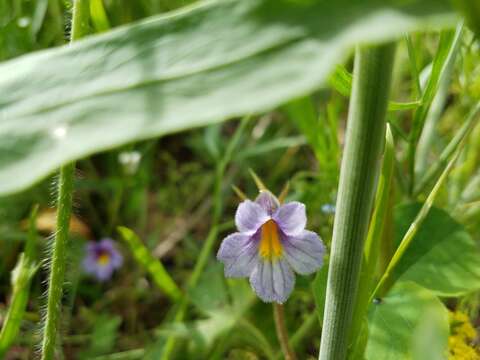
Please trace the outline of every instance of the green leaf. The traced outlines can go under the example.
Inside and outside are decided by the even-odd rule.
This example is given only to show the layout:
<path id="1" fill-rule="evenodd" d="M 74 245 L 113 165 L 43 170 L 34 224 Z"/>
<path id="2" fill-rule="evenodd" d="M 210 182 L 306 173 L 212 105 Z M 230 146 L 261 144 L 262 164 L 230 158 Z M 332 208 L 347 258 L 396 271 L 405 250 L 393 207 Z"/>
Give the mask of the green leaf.
<path id="1" fill-rule="evenodd" d="M 480 249 L 478 245 L 461 224 L 458 223 L 446 212 L 433 206 L 394 271 L 394 277 L 401 280 L 411 280 L 441 296 L 459 296 L 472 291 L 480 289 Z M 400 206 L 395 209 L 395 239 L 397 246 L 420 209 L 420 203 Z"/>
<path id="2" fill-rule="evenodd" d="M 439 312 L 433 306 L 422 315 L 413 335 L 412 354 L 412 360 L 416 360 L 433 359 L 437 360 L 446 359 L 445 345 L 448 335 L 448 331 L 445 331 L 445 315 L 444 311 Z"/>
<path id="3" fill-rule="evenodd" d="M 216 262 L 209 265 L 202 274 L 196 287 L 195 287 L 188 292 L 191 302 L 201 311 L 206 314 L 219 308 L 227 305 L 229 296 L 227 290 L 223 272 L 223 265 L 218 262 Z"/>
<path id="4" fill-rule="evenodd" d="M 81 353 L 80 358 L 83 359 L 91 359 L 93 356 L 105 354 L 111 352 L 114 348 L 115 343 L 118 333 L 119 327 L 122 321 L 121 317 L 108 314 L 100 314 L 96 317 L 89 347 Z"/>
<path id="5" fill-rule="evenodd" d="M 438 320 L 438 333 L 442 336 L 438 339 L 444 352 L 446 352 L 449 332 L 448 313 L 441 301 L 431 292 L 411 282 L 401 282 L 396 285 L 387 296 L 377 303 L 372 305 L 369 314 L 369 337 L 366 352 L 366 360 L 386 359 L 391 360 L 403 360 L 412 358 L 412 348 L 418 345 L 414 342 L 419 333 L 415 330 L 422 331 L 421 326 L 424 322 L 423 315 L 434 313 Z"/>
<path id="6" fill-rule="evenodd" d="M 24 189 L 69 161 L 130 142 L 155 137 L 220 121 L 239 115 L 266 111 L 292 98 L 301 96 L 322 86 L 337 63 L 345 59 L 355 44 L 362 42 L 375 43 L 390 40 L 410 31 L 453 26 L 456 19 L 448 0 L 381 0 L 321 2 L 313 1 L 226 0 L 205 2 L 174 13 L 156 17 L 100 35 L 90 37 L 74 44 L 25 56 L 0 65 L 0 125 L 0 195 Z"/>

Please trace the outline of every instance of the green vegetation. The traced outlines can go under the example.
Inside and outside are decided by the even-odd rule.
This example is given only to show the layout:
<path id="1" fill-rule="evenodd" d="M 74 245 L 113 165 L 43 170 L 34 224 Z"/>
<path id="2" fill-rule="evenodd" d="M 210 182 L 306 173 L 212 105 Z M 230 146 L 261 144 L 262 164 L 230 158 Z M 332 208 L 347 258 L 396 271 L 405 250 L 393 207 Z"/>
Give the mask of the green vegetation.
<path id="1" fill-rule="evenodd" d="M 480 11 L 473 0 L 351 0 L 325 1 L 215 0 L 211 1 L 159 0 L 0 0 L 0 283 L 0 359 L 31 359 L 262 359 L 380 360 L 385 359 L 479 359 L 480 281 Z"/>

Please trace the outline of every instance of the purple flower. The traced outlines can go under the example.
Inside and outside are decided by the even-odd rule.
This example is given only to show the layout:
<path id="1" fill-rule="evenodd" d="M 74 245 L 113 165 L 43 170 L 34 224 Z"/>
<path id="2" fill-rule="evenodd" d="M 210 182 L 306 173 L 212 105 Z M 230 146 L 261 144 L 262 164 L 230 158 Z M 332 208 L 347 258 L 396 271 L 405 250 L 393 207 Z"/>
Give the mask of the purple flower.
<path id="1" fill-rule="evenodd" d="M 325 248 L 319 236 L 314 232 L 305 230 L 306 220 L 305 205 L 299 202 L 291 202 L 281 205 L 276 197 L 268 191 L 262 191 L 255 201 L 246 200 L 239 205 L 235 218 L 236 226 L 239 232 L 229 235 L 224 239 L 216 257 L 225 264 L 225 277 L 249 277 L 250 283 L 254 291 L 263 301 L 281 303 L 285 302 L 294 288 L 295 278 L 294 272 L 305 275 L 313 273 L 322 266 L 325 252 Z"/>
<path id="2" fill-rule="evenodd" d="M 120 267 L 124 261 L 122 256 L 115 246 L 114 241 L 108 238 L 105 238 L 98 242 L 90 241 L 86 246 L 86 255 L 83 261 L 83 267 L 85 272 L 92 275 L 102 282 L 110 279 L 114 271 Z"/>

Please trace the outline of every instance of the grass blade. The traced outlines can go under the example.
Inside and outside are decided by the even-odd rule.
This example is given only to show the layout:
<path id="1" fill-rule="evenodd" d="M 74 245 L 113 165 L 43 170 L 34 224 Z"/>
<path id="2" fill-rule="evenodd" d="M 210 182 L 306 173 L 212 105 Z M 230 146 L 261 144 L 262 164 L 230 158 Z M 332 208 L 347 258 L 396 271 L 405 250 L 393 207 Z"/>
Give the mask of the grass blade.
<path id="1" fill-rule="evenodd" d="M 431 166 L 419 182 L 414 192 L 414 196 L 416 196 L 423 192 L 433 180 L 442 170 L 446 165 L 454 152 L 458 149 L 459 146 L 468 136 L 477 124 L 479 119 L 478 114 L 480 111 L 480 102 L 472 109 L 465 122 L 442 152 L 439 157 Z"/>
<path id="2" fill-rule="evenodd" d="M 160 261 L 152 256 L 149 251 L 133 231 L 125 227 L 118 227 L 117 229 L 123 239 L 128 245 L 138 263 L 148 272 L 159 289 L 165 292 L 166 295 L 174 302 L 178 300 L 182 297 L 182 292 Z"/>
<path id="3" fill-rule="evenodd" d="M 413 194 L 415 185 L 415 162 L 417 145 L 424 126 L 425 120 L 435 95 L 441 82 L 448 73 L 449 63 L 454 60 L 457 52 L 459 51 L 463 29 L 463 24 L 459 24 L 455 32 L 448 30 L 442 31 L 437 52 L 434 59 L 430 76 L 422 96 L 421 105 L 415 112 L 412 122 L 412 128 L 410 132 L 407 159 L 409 172 L 411 175 L 409 190 L 410 194 Z"/>
<path id="4" fill-rule="evenodd" d="M 330 85 L 341 94 L 346 97 L 350 97 L 352 86 L 352 76 L 345 67 L 341 65 L 337 65 L 334 72 L 329 80 Z M 401 111 L 415 109 L 421 105 L 421 101 L 415 100 L 416 101 L 404 102 L 389 101 L 388 106 L 388 111 Z"/>

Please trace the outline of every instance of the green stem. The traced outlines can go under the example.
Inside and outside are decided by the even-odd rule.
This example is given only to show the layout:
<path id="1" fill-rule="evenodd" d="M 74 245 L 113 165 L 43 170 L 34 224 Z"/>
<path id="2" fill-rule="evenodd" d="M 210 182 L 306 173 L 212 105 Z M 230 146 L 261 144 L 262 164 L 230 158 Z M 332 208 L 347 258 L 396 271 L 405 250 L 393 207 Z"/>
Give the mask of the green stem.
<path id="1" fill-rule="evenodd" d="M 36 229 L 36 223 L 38 206 L 34 206 L 29 219 L 29 228 L 28 235 L 24 251 L 21 255 L 14 270 L 12 272 L 12 294 L 10 304 L 6 315 L 3 324 L 0 334 L 0 359 L 3 359 L 8 350 L 16 340 L 25 312 L 30 292 L 30 287 L 31 281 L 38 267 L 35 262 L 37 234 Z"/>
<path id="2" fill-rule="evenodd" d="M 69 228 L 71 212 L 74 183 L 75 163 L 65 164 L 60 169 L 58 188 L 56 230 L 55 237 L 53 243 L 51 256 L 50 273 L 48 284 L 47 305 L 45 324 L 43 331 L 43 336 L 41 354 L 41 360 L 53 360 L 55 356 L 55 347 L 59 324 L 62 297 L 66 263 L 66 250 L 69 233 Z M 88 33 L 89 5 L 88 0 L 74 0 L 73 5 L 72 26 L 70 42 L 80 38 Z"/>
<path id="3" fill-rule="evenodd" d="M 224 175 L 226 168 L 232 157 L 234 151 L 237 147 L 248 122 L 249 117 L 245 117 L 241 122 L 228 145 L 223 158 L 219 162 L 216 169 L 214 192 L 214 204 L 212 220 L 212 225 L 206 240 L 202 248 L 187 285 L 188 290 L 194 288 L 207 264 L 216 241 L 218 234 L 219 221 L 221 217 L 223 204 L 222 198 L 223 190 L 222 184 Z M 174 317 L 174 322 L 181 322 L 185 317 L 189 301 L 187 296 L 182 298 Z M 176 342 L 175 336 L 170 336 L 167 340 L 162 355 L 162 359 L 167 360 L 171 358 Z"/>
<path id="4" fill-rule="evenodd" d="M 289 343 L 288 332 L 286 328 L 284 312 L 284 308 L 282 304 L 274 303 L 273 306 L 274 318 L 277 336 L 279 342 L 281 346 L 282 351 L 286 360 L 296 360 L 297 358 L 294 352 Z"/>
<path id="5" fill-rule="evenodd" d="M 386 143 L 382 168 L 378 184 L 374 210 L 370 224 L 365 244 L 363 261 L 361 267 L 358 292 L 355 306 L 350 334 L 349 346 L 351 346 L 351 351 L 348 356 L 354 358 L 363 356 L 366 337 L 360 332 L 365 328 L 366 316 L 368 308 L 370 295 L 377 280 L 377 269 L 382 240 L 384 237 L 384 227 L 388 212 L 390 189 L 393 175 L 394 153 L 394 146 L 393 137 L 390 128 L 387 126 Z"/>
<path id="6" fill-rule="evenodd" d="M 414 98 L 417 99 L 420 97 L 421 93 L 421 89 L 420 78 L 417 66 L 417 60 L 415 54 L 415 48 L 411 37 L 410 34 L 406 34 L 405 39 L 407 46 L 409 58 L 411 74 L 414 85 L 414 89 L 413 90 L 414 94 Z"/>
<path id="7" fill-rule="evenodd" d="M 385 133 L 385 118 L 388 102 L 395 49 L 395 44 L 388 44 L 376 47 L 358 47 L 355 58 L 353 89 L 350 104 L 345 147 L 340 176 L 339 192 L 337 202 L 329 269 L 325 310 L 319 360 L 344 360 L 347 352 L 349 330 L 356 298 L 364 243 L 368 227 Z"/>
<path id="8" fill-rule="evenodd" d="M 80 39 L 89 34 L 90 27 L 89 26 L 89 10 L 90 12 L 89 4 L 89 0 L 73 0 L 72 27 L 70 37 L 70 42 Z"/>
<path id="9" fill-rule="evenodd" d="M 69 227 L 72 203 L 72 198 L 75 168 L 73 163 L 63 166 L 60 170 L 58 189 L 56 232 L 52 249 L 50 275 L 48 285 L 48 293 L 46 319 L 43 333 L 42 354 L 42 360 L 54 360 L 55 346 L 58 330 L 61 307 L 61 302 L 63 291 L 66 257 L 66 248 L 69 232 Z"/>

